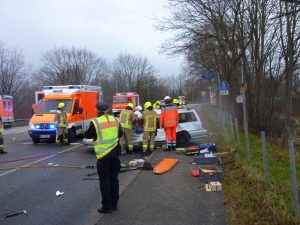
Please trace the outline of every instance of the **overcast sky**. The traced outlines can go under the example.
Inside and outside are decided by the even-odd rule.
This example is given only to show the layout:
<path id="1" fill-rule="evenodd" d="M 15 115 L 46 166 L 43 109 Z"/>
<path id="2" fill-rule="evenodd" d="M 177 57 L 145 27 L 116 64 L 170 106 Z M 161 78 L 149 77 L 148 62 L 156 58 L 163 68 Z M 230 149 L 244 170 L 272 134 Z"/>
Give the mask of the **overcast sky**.
<path id="1" fill-rule="evenodd" d="M 167 0 L 0 0 L 0 39 L 9 47 L 15 47 L 22 50 L 22 53 L 25 55 L 26 63 L 33 64 L 35 70 L 42 64 L 40 60 L 43 53 L 51 49 L 55 46 L 59 47 L 63 46 L 70 47 L 73 45 L 77 47 L 85 47 L 89 50 L 93 51 L 104 58 L 109 62 L 113 59 L 117 57 L 119 53 L 124 52 L 146 56 L 150 61 L 159 71 L 159 75 L 169 75 L 178 73 L 182 62 L 182 57 L 171 58 L 163 54 L 159 53 L 159 48 L 165 39 L 173 34 L 162 33 L 156 30 L 153 26 L 156 22 L 153 18 L 161 18 L 171 16 L 167 7 Z"/>

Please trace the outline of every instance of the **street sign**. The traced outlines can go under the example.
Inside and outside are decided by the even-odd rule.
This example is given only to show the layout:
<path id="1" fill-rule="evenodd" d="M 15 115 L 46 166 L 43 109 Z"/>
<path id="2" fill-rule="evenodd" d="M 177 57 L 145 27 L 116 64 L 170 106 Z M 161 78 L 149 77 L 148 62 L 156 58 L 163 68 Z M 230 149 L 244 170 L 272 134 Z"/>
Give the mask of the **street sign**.
<path id="1" fill-rule="evenodd" d="M 220 90 L 220 95 L 229 95 L 229 90 Z"/>
<path id="2" fill-rule="evenodd" d="M 236 102 L 239 103 L 243 103 L 244 102 L 244 98 L 243 95 L 240 95 L 236 97 Z"/>
<path id="3" fill-rule="evenodd" d="M 219 77 L 218 76 L 218 74 L 202 74 L 201 77 L 203 79 L 211 79 Z"/>
<path id="4" fill-rule="evenodd" d="M 247 85 L 242 85 L 240 88 L 240 94 L 244 94 L 245 93 L 247 89 Z"/>
<path id="5" fill-rule="evenodd" d="M 221 91 L 222 90 L 228 90 L 229 88 L 229 83 L 226 81 L 221 81 L 219 85 Z"/>

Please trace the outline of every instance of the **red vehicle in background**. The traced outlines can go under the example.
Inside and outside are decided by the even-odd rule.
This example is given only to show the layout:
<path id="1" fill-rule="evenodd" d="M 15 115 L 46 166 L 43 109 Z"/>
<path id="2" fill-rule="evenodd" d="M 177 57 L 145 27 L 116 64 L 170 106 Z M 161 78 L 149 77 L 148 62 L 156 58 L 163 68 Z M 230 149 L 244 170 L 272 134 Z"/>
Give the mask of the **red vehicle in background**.
<path id="1" fill-rule="evenodd" d="M 0 113 L 2 120 L 3 123 L 5 127 L 11 127 L 11 123 L 14 122 L 13 104 L 13 97 L 8 95 L 0 95 Z"/>
<path id="2" fill-rule="evenodd" d="M 138 94 L 134 92 L 128 92 L 124 93 L 115 93 L 117 94 L 113 96 L 112 111 L 115 116 L 117 116 L 120 112 L 126 108 L 127 104 L 132 103 L 134 107 L 135 107 L 140 104 L 139 101 L 139 94 Z"/>

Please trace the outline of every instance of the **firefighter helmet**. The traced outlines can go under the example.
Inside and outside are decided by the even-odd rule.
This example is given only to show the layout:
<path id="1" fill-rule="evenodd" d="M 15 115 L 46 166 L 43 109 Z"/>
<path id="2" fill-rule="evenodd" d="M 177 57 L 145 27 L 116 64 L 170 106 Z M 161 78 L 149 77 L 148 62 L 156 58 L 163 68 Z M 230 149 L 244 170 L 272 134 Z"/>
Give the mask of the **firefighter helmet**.
<path id="1" fill-rule="evenodd" d="M 58 104 L 58 108 L 61 109 L 65 107 L 65 103 L 61 102 Z"/>

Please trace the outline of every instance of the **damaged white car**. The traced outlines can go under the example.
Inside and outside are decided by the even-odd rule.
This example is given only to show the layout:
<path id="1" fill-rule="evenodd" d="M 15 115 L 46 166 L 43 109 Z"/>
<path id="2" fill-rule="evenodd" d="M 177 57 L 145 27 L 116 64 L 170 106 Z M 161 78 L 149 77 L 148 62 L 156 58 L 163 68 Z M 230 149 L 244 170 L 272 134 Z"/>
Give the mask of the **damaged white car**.
<path id="1" fill-rule="evenodd" d="M 179 109 L 179 124 L 177 127 L 177 141 L 176 139 L 177 146 L 181 147 L 188 146 L 190 141 L 196 139 L 203 143 L 207 142 L 207 130 L 202 127 L 201 121 L 198 115 L 195 110 L 191 109 Z M 132 134 L 132 139 L 134 147 L 138 148 L 142 147 L 143 137 L 143 133 L 138 129 L 133 129 Z M 156 135 L 155 140 L 155 147 L 159 147 L 166 144 L 166 140 L 165 133 L 164 129 L 159 128 Z M 83 139 L 83 143 L 87 146 L 92 146 L 92 139 Z M 161 110 L 155 110 L 158 115 L 158 125 L 159 121 Z"/>

